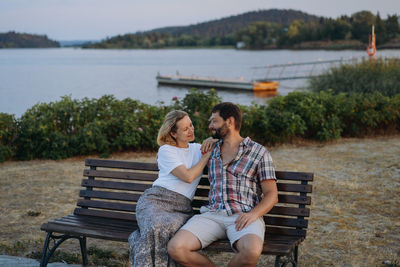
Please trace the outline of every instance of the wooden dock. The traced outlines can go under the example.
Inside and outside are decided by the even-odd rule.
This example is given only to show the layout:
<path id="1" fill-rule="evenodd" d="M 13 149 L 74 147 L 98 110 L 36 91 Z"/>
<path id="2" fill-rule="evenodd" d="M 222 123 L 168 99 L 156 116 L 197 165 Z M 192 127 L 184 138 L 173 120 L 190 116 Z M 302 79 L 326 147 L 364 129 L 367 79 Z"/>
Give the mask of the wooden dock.
<path id="1" fill-rule="evenodd" d="M 279 82 L 269 81 L 249 81 L 241 80 L 225 79 L 221 79 L 210 77 L 185 76 L 179 75 L 171 76 L 167 76 L 157 75 L 156 78 L 159 84 L 164 84 L 178 86 L 187 86 L 207 88 L 235 89 L 239 90 L 256 91 L 268 91 L 277 93 L 277 89 L 279 85 Z"/>

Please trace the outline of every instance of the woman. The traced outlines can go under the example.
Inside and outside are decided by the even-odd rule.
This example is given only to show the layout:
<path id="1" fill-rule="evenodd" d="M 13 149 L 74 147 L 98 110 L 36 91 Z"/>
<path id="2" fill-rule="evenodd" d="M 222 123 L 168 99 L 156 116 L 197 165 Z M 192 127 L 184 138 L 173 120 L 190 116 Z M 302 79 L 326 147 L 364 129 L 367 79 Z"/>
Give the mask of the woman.
<path id="1" fill-rule="evenodd" d="M 211 154 L 211 148 L 216 140 L 210 138 L 205 140 L 202 145 L 195 143 L 188 143 L 194 140 L 194 128 L 188 114 L 183 111 L 175 110 L 168 113 L 158 133 L 157 142 L 160 146 L 157 158 L 159 170 L 158 177 L 151 188 L 145 191 L 138 201 L 136 209 L 136 216 L 139 229 L 132 233 L 129 237 L 131 264 L 136 267 L 149 266 L 176 266 L 175 262 L 170 258 L 167 252 L 167 244 L 169 240 L 176 232 L 192 215 L 191 202 L 203 171 Z"/>

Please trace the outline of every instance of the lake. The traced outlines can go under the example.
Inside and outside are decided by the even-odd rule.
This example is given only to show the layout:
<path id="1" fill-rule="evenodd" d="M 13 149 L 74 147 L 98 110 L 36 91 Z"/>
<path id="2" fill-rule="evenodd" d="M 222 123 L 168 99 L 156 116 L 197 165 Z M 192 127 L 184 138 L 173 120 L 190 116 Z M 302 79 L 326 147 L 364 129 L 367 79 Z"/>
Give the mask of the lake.
<path id="1" fill-rule="evenodd" d="M 183 98 L 190 88 L 182 88 L 162 86 L 157 85 L 156 77 L 157 73 L 164 75 L 177 74 L 226 78 L 258 79 L 280 75 L 297 75 L 310 72 L 312 67 L 313 72 L 321 71 L 324 64 L 316 65 L 306 65 L 293 68 L 253 68 L 277 64 L 285 64 L 291 62 L 306 62 L 356 58 L 366 57 L 366 51 L 334 51 L 312 50 L 304 51 L 282 50 L 256 51 L 243 51 L 231 49 L 174 49 L 152 50 L 91 50 L 71 48 L 56 48 L 52 49 L 0 49 L 0 112 L 14 114 L 19 118 L 27 109 L 40 102 L 59 101 L 61 96 L 69 95 L 73 98 L 80 99 L 85 97 L 98 98 L 106 94 L 111 94 L 120 99 L 129 97 L 150 104 L 156 104 L 162 101 L 169 105 L 173 97 Z M 260 104 L 265 102 L 267 98 L 250 92 L 223 90 L 217 92 L 223 100 L 248 105 L 254 102 Z M 292 91 L 306 86 L 306 80 L 294 80 L 280 81 L 279 94 L 285 95 Z M 377 56 L 388 57 L 400 57 L 400 50 L 383 50 L 377 52 Z"/>

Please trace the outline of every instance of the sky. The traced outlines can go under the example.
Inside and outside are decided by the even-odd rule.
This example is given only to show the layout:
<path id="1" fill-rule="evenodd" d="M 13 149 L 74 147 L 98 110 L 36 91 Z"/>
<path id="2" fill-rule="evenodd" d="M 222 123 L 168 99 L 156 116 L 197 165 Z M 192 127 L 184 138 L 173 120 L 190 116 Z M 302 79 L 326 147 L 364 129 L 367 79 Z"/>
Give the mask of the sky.
<path id="1" fill-rule="evenodd" d="M 184 26 L 244 13 L 244 12 L 275 8 L 299 10 L 314 15 L 335 18 L 345 15 L 349 15 L 362 10 L 368 10 L 375 14 L 379 13 L 382 18 L 395 14 L 400 15 L 400 0 L 196 0 L 51 0 L 0 0 L 0 33 L 11 31 L 45 35 L 51 39 L 59 41 L 70 40 L 100 40 L 120 34 L 133 33 L 139 31 L 144 31 L 167 26 Z"/>

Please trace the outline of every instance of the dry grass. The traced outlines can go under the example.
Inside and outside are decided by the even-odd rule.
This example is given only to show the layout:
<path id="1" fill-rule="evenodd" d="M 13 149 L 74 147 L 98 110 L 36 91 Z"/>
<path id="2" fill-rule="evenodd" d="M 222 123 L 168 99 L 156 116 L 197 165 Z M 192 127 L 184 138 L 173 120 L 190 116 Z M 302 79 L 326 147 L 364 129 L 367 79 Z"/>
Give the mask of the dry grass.
<path id="1" fill-rule="evenodd" d="M 383 261 L 387 260 L 400 265 L 400 136 L 369 139 L 345 139 L 328 144 L 288 145 L 272 148 L 271 153 L 278 170 L 309 171 L 315 173 L 314 188 L 309 229 L 307 239 L 300 245 L 300 265 L 305 266 L 382 266 Z M 34 251 L 40 251 L 45 234 L 39 229 L 42 222 L 69 214 L 74 209 L 82 177 L 84 157 L 58 161 L 40 160 L 24 162 L 6 162 L 0 164 L 0 185 L 1 189 L 0 202 L 0 252 L 25 256 Z M 105 242 L 89 239 L 88 245 L 111 249 L 120 254 L 126 253 L 127 244 L 115 242 Z M 117 159 L 153 162 L 155 158 L 155 153 L 126 153 L 112 156 Z M 208 253 L 220 266 L 225 266 L 232 254 L 228 253 Z M 73 240 L 62 246 L 65 251 L 79 253 L 77 242 Z M 269 266 L 273 261 L 272 257 L 262 256 L 259 261 L 259 266 Z M 128 266 L 127 261 L 119 263 Z"/>

